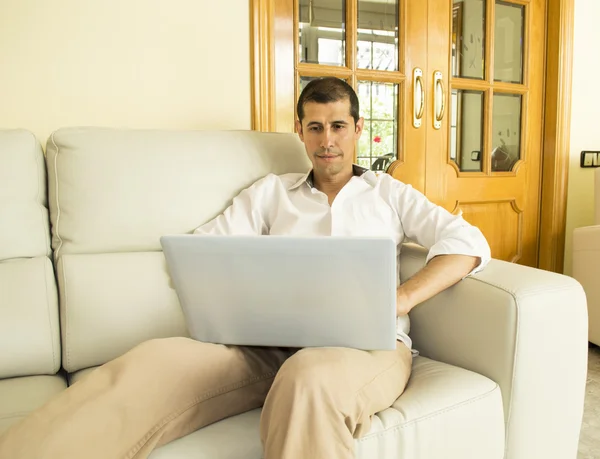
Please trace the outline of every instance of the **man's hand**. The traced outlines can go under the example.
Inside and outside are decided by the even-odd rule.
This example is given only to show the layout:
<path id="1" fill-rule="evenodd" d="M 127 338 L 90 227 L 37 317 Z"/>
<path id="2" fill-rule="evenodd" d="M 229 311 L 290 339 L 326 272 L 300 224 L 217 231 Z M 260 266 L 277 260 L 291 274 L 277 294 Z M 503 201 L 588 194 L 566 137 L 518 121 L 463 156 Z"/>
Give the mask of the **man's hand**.
<path id="1" fill-rule="evenodd" d="M 481 261 L 479 257 L 475 257 L 463 255 L 441 255 L 434 258 L 419 272 L 398 287 L 397 294 L 397 315 L 399 316 L 408 314 L 412 308 L 436 295 L 447 288 L 455 284 L 471 272 Z"/>

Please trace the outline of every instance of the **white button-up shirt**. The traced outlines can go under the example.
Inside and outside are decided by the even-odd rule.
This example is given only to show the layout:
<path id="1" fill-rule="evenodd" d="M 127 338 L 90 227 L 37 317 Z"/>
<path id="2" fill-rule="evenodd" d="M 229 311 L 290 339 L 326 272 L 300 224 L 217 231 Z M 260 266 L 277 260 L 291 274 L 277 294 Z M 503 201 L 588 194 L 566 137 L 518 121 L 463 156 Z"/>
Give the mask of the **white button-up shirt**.
<path id="1" fill-rule="evenodd" d="M 409 239 L 429 249 L 427 262 L 436 256 L 446 254 L 468 255 L 481 258 L 481 262 L 471 274 L 483 268 L 490 259 L 490 248 L 481 231 L 468 223 L 460 216 L 454 215 L 432 203 L 420 192 L 386 174 L 377 175 L 370 171 L 354 165 L 354 176 L 340 191 L 330 207 L 327 195 L 312 186 L 312 173 L 278 175 L 270 174 L 256 182 L 238 195 L 224 213 L 195 230 L 194 234 L 223 235 L 257 235 L 389 237 L 396 242 L 398 256 L 403 242 Z M 411 349 L 412 343 L 409 337 L 410 324 L 408 316 L 400 316 L 397 321 L 397 337 Z"/>

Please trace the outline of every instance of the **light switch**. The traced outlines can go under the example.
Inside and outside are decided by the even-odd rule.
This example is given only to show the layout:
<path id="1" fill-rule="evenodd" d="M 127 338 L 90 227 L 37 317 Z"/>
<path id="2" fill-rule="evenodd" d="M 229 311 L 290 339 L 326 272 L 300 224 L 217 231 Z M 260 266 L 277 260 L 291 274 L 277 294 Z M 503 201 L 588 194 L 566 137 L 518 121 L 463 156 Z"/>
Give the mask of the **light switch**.
<path id="1" fill-rule="evenodd" d="M 580 167 L 585 168 L 589 168 L 600 167 L 600 151 L 582 151 L 580 161 Z"/>

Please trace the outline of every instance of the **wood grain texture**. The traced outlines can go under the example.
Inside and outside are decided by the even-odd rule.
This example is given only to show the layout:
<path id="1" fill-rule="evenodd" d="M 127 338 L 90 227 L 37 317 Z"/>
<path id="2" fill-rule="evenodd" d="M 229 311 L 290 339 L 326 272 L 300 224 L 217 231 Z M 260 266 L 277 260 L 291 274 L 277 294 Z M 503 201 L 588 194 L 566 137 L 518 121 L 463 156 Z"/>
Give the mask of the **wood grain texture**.
<path id="1" fill-rule="evenodd" d="M 425 180 L 427 127 L 431 119 L 427 109 L 430 100 L 433 100 L 429 88 L 431 80 L 427 72 L 427 40 L 424 33 L 427 29 L 427 1 L 408 1 L 400 1 L 400 31 L 399 44 L 400 52 L 399 71 L 407 77 L 399 89 L 399 134 L 398 157 L 397 161 L 393 162 L 388 170 L 390 175 L 424 193 L 425 189 Z M 423 114 L 421 127 L 417 128 L 413 127 L 413 115 L 415 87 L 412 76 L 415 68 L 420 68 L 423 72 L 425 99 L 425 109 Z"/>
<path id="2" fill-rule="evenodd" d="M 573 48 L 574 0 L 548 0 L 548 4 L 545 99 L 543 161 L 542 170 L 543 181 L 541 193 L 541 219 L 539 268 L 563 273 L 565 240 L 570 138 L 572 61 Z"/>
<path id="3" fill-rule="evenodd" d="M 274 97 L 275 88 L 274 83 L 274 52 L 275 44 L 273 35 L 274 25 L 274 0 L 251 0 L 250 6 L 251 78 L 251 97 L 252 101 L 251 110 L 252 129 L 259 131 L 272 131 L 274 127 L 273 117 L 275 104 Z"/>
<path id="4" fill-rule="evenodd" d="M 462 212 L 465 219 L 479 228 L 489 242 L 494 258 L 510 262 L 519 262 L 522 256 L 523 226 L 523 212 L 517 206 L 515 201 L 500 201 L 496 202 L 470 202 L 459 203 L 454 213 Z M 488 217 L 494 214 L 494 218 Z"/>
<path id="5" fill-rule="evenodd" d="M 484 94 L 483 107 L 482 172 L 461 172 L 449 157 L 450 124 L 448 116 L 443 120 L 442 130 L 430 130 L 427 137 L 426 194 L 430 199 L 449 210 L 455 209 L 458 203 L 470 202 L 471 209 L 476 209 L 476 203 L 481 203 L 476 212 L 465 212 L 465 219 L 481 228 L 492 248 L 493 257 L 537 267 L 538 259 L 538 248 L 542 150 L 545 19 L 545 0 L 532 0 L 526 3 L 524 29 L 523 84 L 496 82 L 494 73 L 495 37 L 495 1 L 488 0 L 486 9 L 485 70 L 485 79 L 451 78 L 447 88 L 447 101 L 453 88 L 480 91 Z M 496 93 L 522 95 L 520 134 L 520 159 L 510 172 L 496 172 L 492 170 L 491 154 L 494 146 L 494 106 Z M 429 33 L 428 70 L 440 70 L 446 77 L 450 72 L 450 37 L 452 16 L 437 3 L 435 8 L 430 6 L 428 17 Z M 491 205 L 499 202 L 512 203 L 518 210 L 518 232 L 506 204 Z M 429 103 L 428 116 L 433 116 L 433 104 Z M 462 128 L 478 130 L 479 126 L 466 126 Z M 509 236 L 501 228 L 506 223 Z"/>

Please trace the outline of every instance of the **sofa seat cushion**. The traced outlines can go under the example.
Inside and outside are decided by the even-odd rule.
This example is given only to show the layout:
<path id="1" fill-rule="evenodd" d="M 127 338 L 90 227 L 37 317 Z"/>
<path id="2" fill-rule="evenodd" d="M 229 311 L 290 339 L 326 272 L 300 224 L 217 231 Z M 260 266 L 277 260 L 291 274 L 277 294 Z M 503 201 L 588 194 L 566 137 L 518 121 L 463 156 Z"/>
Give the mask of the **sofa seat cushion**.
<path id="1" fill-rule="evenodd" d="M 356 441 L 358 458 L 380 458 L 425 459 L 435 458 L 456 459 L 502 459 L 504 455 L 504 416 L 501 392 L 497 383 L 477 373 L 422 357 L 416 357 L 413 364 L 413 372 L 406 390 L 391 408 L 384 410 L 375 416 L 369 433 Z"/>
<path id="2" fill-rule="evenodd" d="M 263 457 L 259 433 L 260 408 L 224 420 L 208 426 L 157 449 L 149 455 L 149 459 L 259 459 Z"/>
<path id="3" fill-rule="evenodd" d="M 356 441 L 357 458 L 364 459 L 394 458 L 401 459 L 427 459 L 443 457 L 447 459 L 500 459 L 504 457 L 504 416 L 500 388 L 495 382 L 476 373 L 420 356 L 414 359 L 412 376 L 404 393 L 392 406 L 374 416 L 370 433 Z M 259 437 L 260 410 L 255 410 L 219 422 L 179 439 L 156 450 L 150 455 L 151 459 L 211 459 L 217 457 L 221 459 L 262 459 L 262 450 Z M 91 372 L 93 368 L 74 373 L 70 378 L 71 384 Z"/>
<path id="4" fill-rule="evenodd" d="M 59 338 L 59 319 L 57 293 L 53 268 L 51 261 L 45 255 L 32 258 L 22 258 L 0 261 L 0 378 L 10 378 L 34 375 L 54 375 L 60 367 L 61 346 Z"/>
<path id="5" fill-rule="evenodd" d="M 24 417 L 31 412 L 40 407 L 67 387 L 66 380 L 61 376 L 56 375 L 52 376 L 32 376 L 6 379 L 0 380 L 0 435 L 12 425 Z"/>

